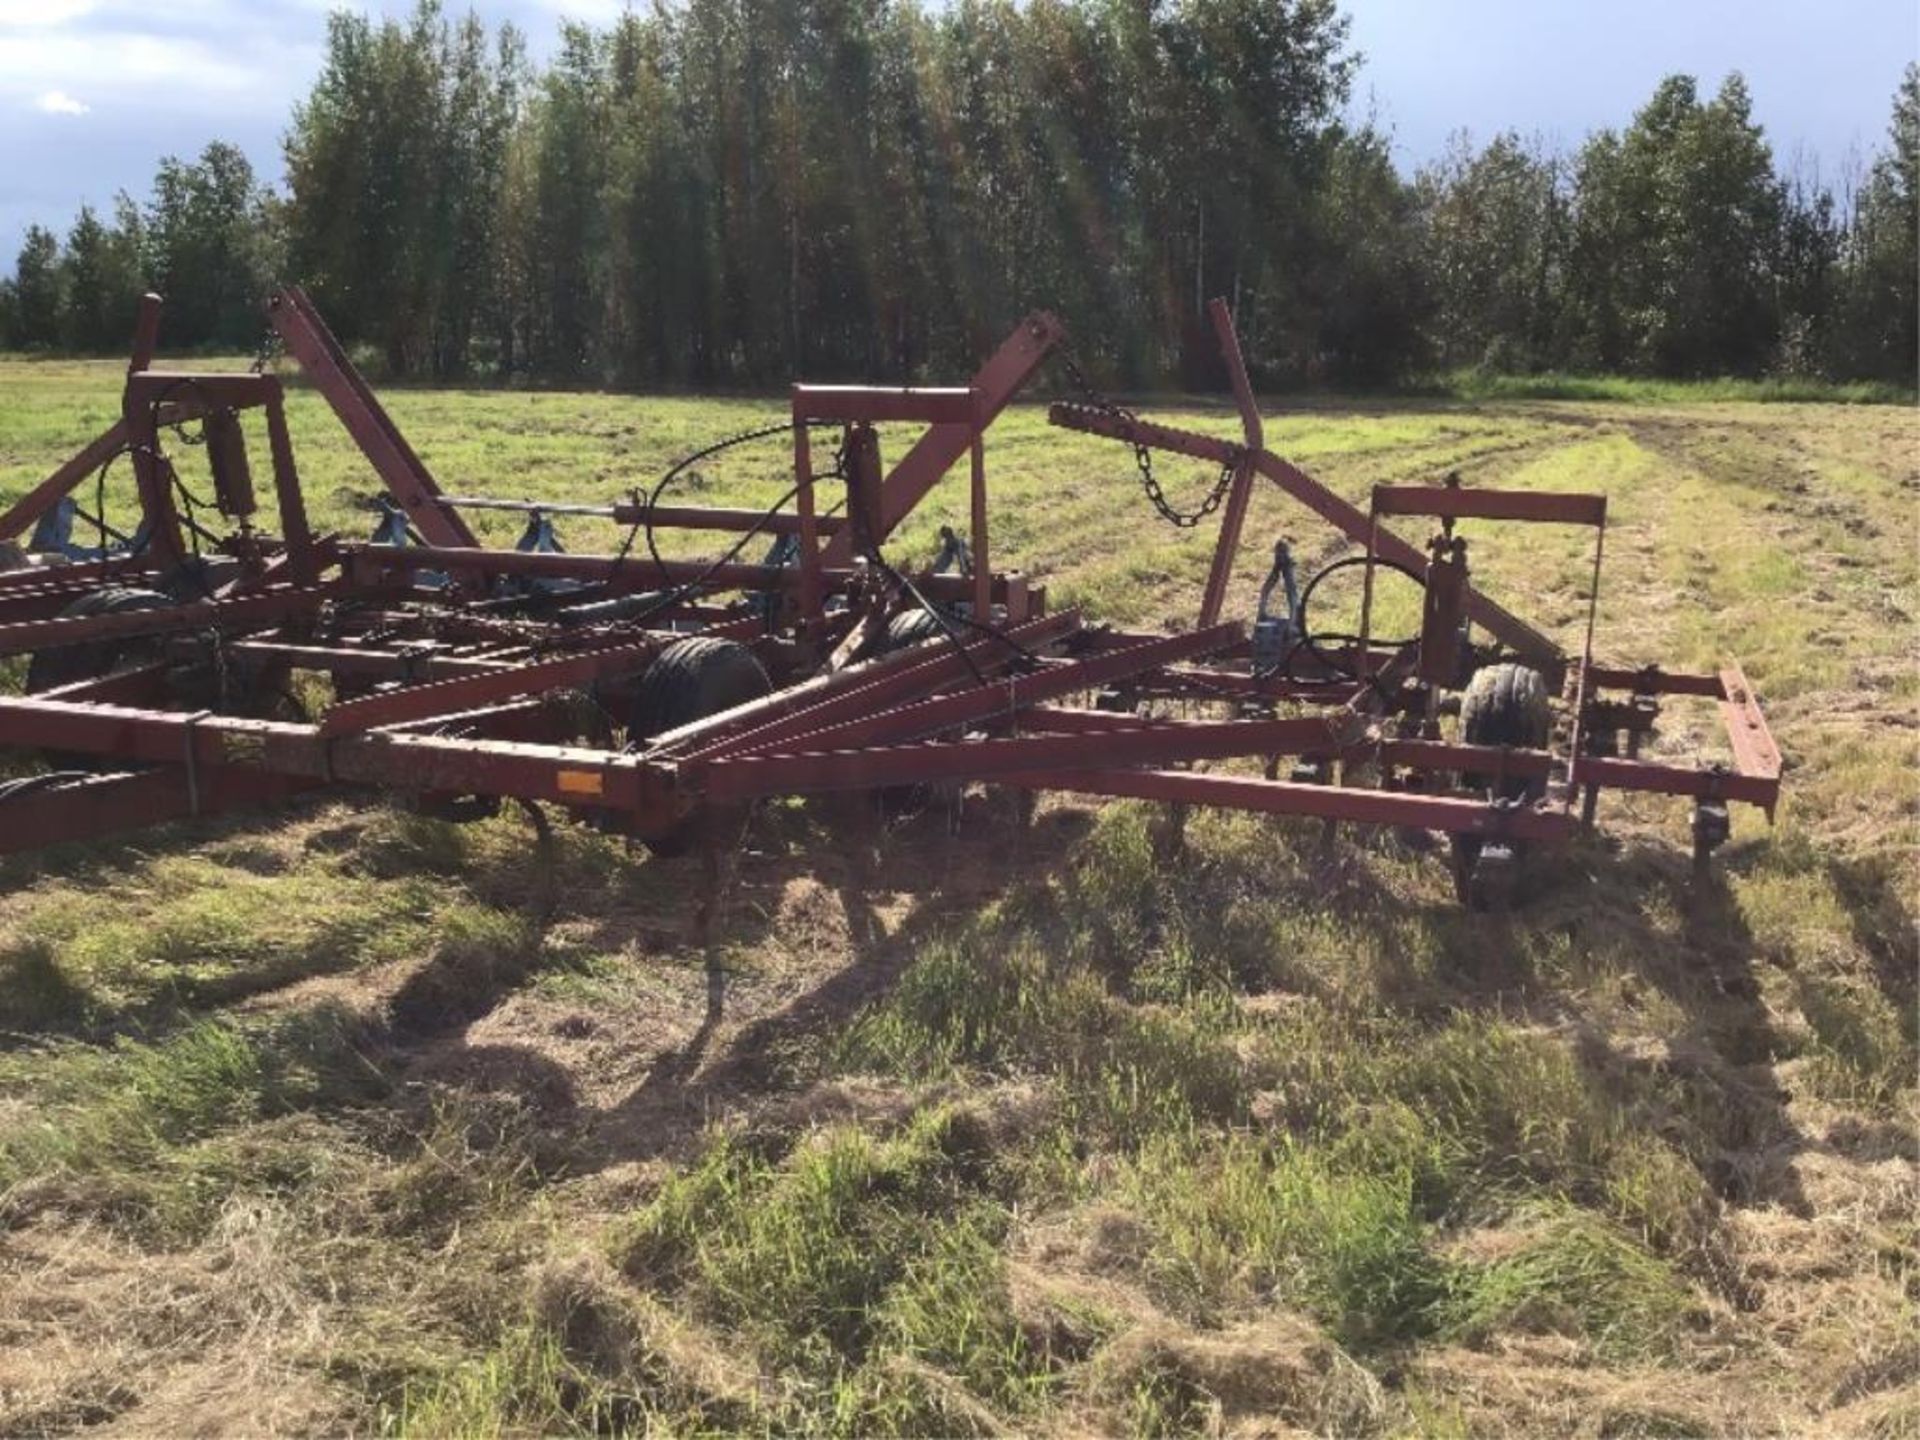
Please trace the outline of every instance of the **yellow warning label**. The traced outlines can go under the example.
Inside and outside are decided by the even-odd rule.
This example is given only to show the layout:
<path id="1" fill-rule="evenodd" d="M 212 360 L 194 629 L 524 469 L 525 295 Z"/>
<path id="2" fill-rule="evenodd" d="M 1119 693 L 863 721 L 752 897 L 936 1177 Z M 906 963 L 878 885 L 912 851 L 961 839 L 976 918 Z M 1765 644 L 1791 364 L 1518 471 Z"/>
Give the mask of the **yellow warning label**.
<path id="1" fill-rule="evenodd" d="M 563 770 L 557 771 L 557 787 L 562 794 L 597 796 L 603 793 L 603 775 L 597 770 Z"/>
<path id="2" fill-rule="evenodd" d="M 230 731 L 222 734 L 220 741 L 221 754 L 224 761 L 230 764 L 259 766 L 265 763 L 266 736 L 254 733 Z"/>

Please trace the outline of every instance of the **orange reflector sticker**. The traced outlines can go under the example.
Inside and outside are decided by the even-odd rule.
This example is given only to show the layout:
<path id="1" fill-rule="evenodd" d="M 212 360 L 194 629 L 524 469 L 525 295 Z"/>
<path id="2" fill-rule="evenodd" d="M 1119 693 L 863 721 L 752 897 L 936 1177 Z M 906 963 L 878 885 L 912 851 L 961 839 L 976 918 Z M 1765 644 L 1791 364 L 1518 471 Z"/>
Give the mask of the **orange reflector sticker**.
<path id="1" fill-rule="evenodd" d="M 600 796 L 603 791 L 603 775 L 597 770 L 565 770 L 557 771 L 557 787 L 562 794 Z"/>

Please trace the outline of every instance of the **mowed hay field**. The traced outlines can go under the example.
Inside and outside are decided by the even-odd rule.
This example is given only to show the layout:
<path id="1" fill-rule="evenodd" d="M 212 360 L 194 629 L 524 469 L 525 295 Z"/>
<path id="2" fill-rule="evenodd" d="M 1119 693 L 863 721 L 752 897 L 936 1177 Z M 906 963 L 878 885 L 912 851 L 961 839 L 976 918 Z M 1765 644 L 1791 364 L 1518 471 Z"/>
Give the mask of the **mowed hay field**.
<path id="1" fill-rule="evenodd" d="M 1324 857 L 1317 824 L 1195 812 L 1177 853 L 1159 849 L 1153 808 L 1047 797 L 1028 829 L 994 796 L 865 825 L 839 805 L 778 804 L 755 818 L 710 947 L 693 936 L 699 860 L 658 861 L 564 824 L 545 868 L 519 815 L 457 829 L 367 797 L 175 827 L 4 862 L 0 872 L 0 1433 L 809 1434 L 1920 1435 L 1915 1123 L 1916 557 L 1920 419 L 1910 408 L 1808 405 L 1274 403 L 1269 442 L 1351 498 L 1388 479 L 1603 491 L 1611 502 L 1599 648 L 1607 660 L 1705 667 L 1737 655 L 1764 697 L 1789 766 L 1778 825 L 1741 810 L 1710 885 L 1692 885 L 1684 803 L 1607 797 L 1601 834 L 1532 862 L 1510 917 L 1459 912 L 1440 855 L 1351 830 Z M 1102 617 L 1150 627 L 1191 617 L 1212 537 L 1155 521 L 1123 448 L 1049 430 L 1042 409 L 1018 409 L 989 438 L 997 554 Z M 395 390 L 390 409 L 450 491 L 610 500 L 707 439 L 780 415 L 779 402 Z M 0 498 L 17 495 L 107 422 L 118 403 L 115 366 L 0 363 Z M 1472 560 L 1496 596 L 1569 636 L 1585 611 L 1580 537 L 1482 531 Z M 370 476 L 317 398 L 298 394 L 294 436 L 318 520 L 364 533 Z M 1312 564 L 1340 545 L 1272 490 L 1257 498 L 1231 612 L 1245 617 L 1277 534 Z M 779 445 L 690 482 L 685 498 L 771 501 L 783 487 Z M 965 500 L 952 480 L 889 550 L 918 561 Z M 1654 751 L 1712 759 L 1711 709 L 1677 707 Z M 1169 402 L 1152 414 L 1232 434 L 1228 413 Z M 615 534 L 563 521 L 570 549 L 610 548 Z M 1169 461 L 1176 502 L 1208 478 Z"/>

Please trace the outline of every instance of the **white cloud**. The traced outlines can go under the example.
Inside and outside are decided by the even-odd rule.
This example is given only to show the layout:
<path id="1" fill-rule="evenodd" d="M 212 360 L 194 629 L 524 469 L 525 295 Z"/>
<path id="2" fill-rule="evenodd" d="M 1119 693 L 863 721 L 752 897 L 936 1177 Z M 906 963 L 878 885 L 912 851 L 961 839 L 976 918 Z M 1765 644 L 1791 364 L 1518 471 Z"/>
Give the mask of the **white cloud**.
<path id="1" fill-rule="evenodd" d="M 104 83 L 114 93 L 109 97 L 167 95 L 167 108 L 176 113 L 207 112 L 240 100 L 284 114 L 291 93 L 287 69 L 299 70 L 307 57 L 290 47 L 255 46 L 230 36 L 225 44 L 176 36 L 67 26 L 25 32 L 0 44 L 0 93 L 31 99 L 46 109 L 42 96 L 64 96 Z"/>
<path id="2" fill-rule="evenodd" d="M 0 0 L 0 29 L 60 26 L 90 13 L 95 7 L 95 0 Z"/>
<path id="3" fill-rule="evenodd" d="M 600 25 L 610 24 L 631 8 L 629 0 L 535 0 L 541 8 L 564 19 Z"/>
<path id="4" fill-rule="evenodd" d="M 60 90 L 50 90 L 41 94 L 35 103 L 38 109 L 47 114 L 75 116 L 88 114 L 92 107 Z"/>

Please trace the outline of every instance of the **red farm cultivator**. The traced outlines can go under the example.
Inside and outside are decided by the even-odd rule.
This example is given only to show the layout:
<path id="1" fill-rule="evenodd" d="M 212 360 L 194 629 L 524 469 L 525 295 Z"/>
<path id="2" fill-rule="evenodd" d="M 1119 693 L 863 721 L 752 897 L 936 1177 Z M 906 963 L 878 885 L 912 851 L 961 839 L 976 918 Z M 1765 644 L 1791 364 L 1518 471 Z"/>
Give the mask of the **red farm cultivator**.
<path id="1" fill-rule="evenodd" d="M 1267 448 L 1226 306 L 1213 309 L 1245 434 L 1237 443 L 1161 426 L 1097 398 L 1052 407 L 1052 423 L 1130 445 L 1153 499 L 1178 524 L 1219 513 L 1219 537 L 1192 630 L 1133 634 L 1047 607 L 1043 587 L 990 563 L 985 437 L 1065 337 L 1052 315 L 1027 318 L 963 388 L 793 387 L 791 489 L 767 511 L 662 504 L 666 482 L 620 503 L 550 504 L 444 493 L 297 289 L 271 299 L 271 325 L 386 485 L 371 541 L 311 530 L 277 376 L 155 369 L 159 300 L 146 300 L 118 421 L 0 518 L 0 655 L 27 658 L 25 692 L 0 696 L 0 736 L 14 779 L 0 781 L 0 850 L 19 850 L 341 786 L 382 786 L 453 817 L 491 813 L 503 799 L 549 804 L 662 851 L 725 846 L 750 803 L 762 797 L 970 782 L 1305 816 L 1448 835 L 1462 898 L 1495 896 L 1516 852 L 1590 824 L 1602 787 L 1691 798 L 1699 863 L 1728 835 L 1728 804 L 1776 805 L 1781 759 L 1738 667 L 1707 675 L 1606 668 L 1591 653 L 1606 500 L 1596 495 L 1381 485 L 1362 511 Z M 1571 655 L 1471 585 L 1463 531 L 1484 520 L 1582 527 L 1594 541 L 1585 644 Z M 1360 547 L 1341 562 L 1361 591 L 1357 634 L 1316 633 L 1307 615 L 1317 576 L 1298 590 L 1283 543 L 1251 630 L 1221 616 L 1251 497 L 1264 480 Z M 946 473 L 965 462 L 971 473 L 971 533 L 945 530 L 942 563 L 905 573 L 882 553 L 889 536 Z M 1638 758 L 1665 696 L 1708 696 L 1725 718 L 1730 763 L 1688 768 Z M 1155 451 L 1216 462 L 1220 484 L 1198 514 L 1175 513 L 1151 479 Z M 1376 576 L 1419 585 L 1419 634 L 1387 643 L 1372 635 Z M 82 503 L 111 466 L 138 488 L 138 523 L 117 528 Z M 478 544 L 466 520 L 484 509 L 526 511 L 526 536 L 512 549 Z M 655 538 L 670 529 L 713 532 L 717 559 L 663 559 Z M 194 497 L 168 456 L 179 444 L 203 445 L 213 494 Z M 604 554 L 563 551 L 553 519 L 609 527 Z M 267 523 L 249 460 L 263 430 L 277 523 Z M 891 466 L 880 455 L 879 425 L 921 427 Z M 1388 528 L 1408 519 L 1434 527 L 1423 550 Z"/>

